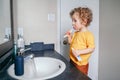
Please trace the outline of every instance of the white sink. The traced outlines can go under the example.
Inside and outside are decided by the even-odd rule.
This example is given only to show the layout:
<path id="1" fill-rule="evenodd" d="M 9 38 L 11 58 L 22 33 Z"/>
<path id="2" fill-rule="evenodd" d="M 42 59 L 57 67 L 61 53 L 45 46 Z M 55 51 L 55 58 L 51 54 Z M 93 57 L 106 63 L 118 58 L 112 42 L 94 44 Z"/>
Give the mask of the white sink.
<path id="1" fill-rule="evenodd" d="M 24 63 L 24 74 L 21 76 L 16 76 L 14 72 L 14 64 L 11 65 L 8 69 L 8 74 L 12 77 L 19 80 L 44 80 L 49 79 L 55 77 L 59 75 L 65 70 L 66 66 L 64 62 L 58 59 L 47 57 L 36 57 L 32 60 L 33 59 L 25 60 Z"/>

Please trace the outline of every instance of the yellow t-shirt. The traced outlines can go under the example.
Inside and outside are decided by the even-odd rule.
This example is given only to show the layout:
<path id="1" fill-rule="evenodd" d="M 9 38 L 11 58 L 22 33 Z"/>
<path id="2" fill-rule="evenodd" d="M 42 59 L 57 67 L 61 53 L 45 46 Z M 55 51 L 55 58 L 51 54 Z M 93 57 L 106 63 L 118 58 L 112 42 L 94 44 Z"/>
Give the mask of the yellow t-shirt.
<path id="1" fill-rule="evenodd" d="M 80 61 L 77 60 L 75 56 L 74 56 L 72 52 L 72 48 L 74 48 L 76 50 L 80 50 L 88 48 L 94 48 L 95 46 L 94 39 L 94 35 L 89 31 L 81 32 L 77 31 L 73 34 L 72 39 L 70 46 L 70 58 L 75 64 L 76 62 L 76 64 L 81 66 L 82 65 L 86 65 L 87 64 L 89 59 L 91 55 L 91 53 L 85 54 L 81 54 L 80 56 L 82 60 Z"/>

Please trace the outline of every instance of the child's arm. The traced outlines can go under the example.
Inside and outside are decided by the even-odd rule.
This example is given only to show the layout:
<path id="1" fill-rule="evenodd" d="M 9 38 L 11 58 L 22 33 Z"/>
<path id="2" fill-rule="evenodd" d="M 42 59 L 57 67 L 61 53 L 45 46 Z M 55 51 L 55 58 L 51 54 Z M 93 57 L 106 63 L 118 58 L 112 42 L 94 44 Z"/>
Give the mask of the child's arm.
<path id="1" fill-rule="evenodd" d="M 95 48 L 85 48 L 87 49 L 79 50 L 72 50 L 74 56 L 76 57 L 80 55 L 81 54 L 87 54 L 94 51 Z"/>
<path id="2" fill-rule="evenodd" d="M 80 56 L 75 56 L 79 62 L 80 61 L 82 60 Z M 72 52 L 73 51 L 76 49 L 72 48 Z"/>

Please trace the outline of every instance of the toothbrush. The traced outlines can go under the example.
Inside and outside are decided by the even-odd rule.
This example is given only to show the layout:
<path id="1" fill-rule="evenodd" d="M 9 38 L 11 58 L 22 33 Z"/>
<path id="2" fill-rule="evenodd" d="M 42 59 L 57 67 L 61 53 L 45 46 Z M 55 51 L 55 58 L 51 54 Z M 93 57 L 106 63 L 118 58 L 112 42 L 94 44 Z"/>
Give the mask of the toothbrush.
<path id="1" fill-rule="evenodd" d="M 78 56 L 76 57 L 78 61 L 81 61 L 82 60 L 80 56 Z M 72 50 L 75 50 L 73 47 Z"/>
<path id="2" fill-rule="evenodd" d="M 73 31 L 73 27 L 72 30 L 71 28 L 69 32 L 72 33 Z M 69 35 L 65 34 L 67 35 L 64 35 L 64 39 L 65 38 Z"/>

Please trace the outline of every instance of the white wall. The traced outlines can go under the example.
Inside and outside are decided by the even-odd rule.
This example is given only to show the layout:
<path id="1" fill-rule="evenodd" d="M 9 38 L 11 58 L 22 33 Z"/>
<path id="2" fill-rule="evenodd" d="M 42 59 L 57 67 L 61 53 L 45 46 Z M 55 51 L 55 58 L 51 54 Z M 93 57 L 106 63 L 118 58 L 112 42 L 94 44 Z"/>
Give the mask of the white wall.
<path id="1" fill-rule="evenodd" d="M 36 41 L 42 42 L 42 41 L 46 43 L 55 43 L 55 48 L 57 48 L 57 0 L 18 0 L 14 3 L 16 3 L 14 7 L 17 9 L 15 9 L 16 11 L 15 26 L 19 28 L 23 28 L 23 35 L 25 42 L 25 44 L 29 44 L 31 42 L 38 42 Z M 48 14 L 52 14 L 51 13 L 55 16 L 53 21 L 48 21 Z"/>
<path id="2" fill-rule="evenodd" d="M 120 80 L 120 36 L 119 38 L 120 30 L 120 0 L 100 0 L 100 45 L 99 52 L 100 50 L 99 59 L 99 80 Z"/>

